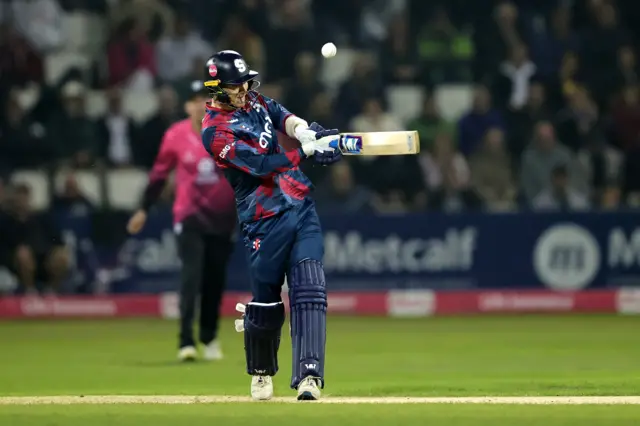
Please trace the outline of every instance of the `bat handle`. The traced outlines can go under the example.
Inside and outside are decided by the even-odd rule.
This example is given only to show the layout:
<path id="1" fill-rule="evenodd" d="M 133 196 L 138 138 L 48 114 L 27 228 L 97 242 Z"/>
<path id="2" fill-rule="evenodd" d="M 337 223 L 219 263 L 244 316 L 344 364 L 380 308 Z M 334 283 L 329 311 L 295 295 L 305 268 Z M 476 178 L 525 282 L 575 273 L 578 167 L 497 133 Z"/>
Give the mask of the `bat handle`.
<path id="1" fill-rule="evenodd" d="M 344 154 L 360 154 L 362 151 L 362 139 L 360 136 L 356 136 L 347 134 L 342 134 L 344 135 L 340 135 L 337 148 Z"/>

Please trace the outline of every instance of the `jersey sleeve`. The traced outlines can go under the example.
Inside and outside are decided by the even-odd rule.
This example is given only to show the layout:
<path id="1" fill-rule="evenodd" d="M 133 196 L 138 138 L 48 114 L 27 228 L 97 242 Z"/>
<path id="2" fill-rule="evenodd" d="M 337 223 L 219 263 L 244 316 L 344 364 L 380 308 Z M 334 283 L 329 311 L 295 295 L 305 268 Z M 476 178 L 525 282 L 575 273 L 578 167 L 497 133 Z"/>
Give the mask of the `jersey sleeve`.
<path id="1" fill-rule="evenodd" d="M 153 166 L 149 174 L 149 181 L 143 195 L 142 206 L 143 210 L 147 210 L 159 199 L 169 175 L 176 165 L 176 156 L 172 146 L 173 137 L 171 132 L 166 132 L 163 138 L 160 149 Z"/>
<path id="2" fill-rule="evenodd" d="M 294 115 L 278 102 L 268 97 L 261 95 L 264 101 L 269 116 L 273 123 L 275 128 L 282 133 L 286 133 L 286 129 L 285 124 L 287 118 Z"/>
<path id="3" fill-rule="evenodd" d="M 292 151 L 270 154 L 262 154 L 248 143 L 236 137 L 232 130 L 227 128 L 221 128 L 209 131 L 210 138 L 209 151 L 219 165 L 238 169 L 252 176 L 262 178 L 268 178 L 282 173 L 299 165 L 302 160 L 305 156 L 301 149 L 297 149 Z"/>

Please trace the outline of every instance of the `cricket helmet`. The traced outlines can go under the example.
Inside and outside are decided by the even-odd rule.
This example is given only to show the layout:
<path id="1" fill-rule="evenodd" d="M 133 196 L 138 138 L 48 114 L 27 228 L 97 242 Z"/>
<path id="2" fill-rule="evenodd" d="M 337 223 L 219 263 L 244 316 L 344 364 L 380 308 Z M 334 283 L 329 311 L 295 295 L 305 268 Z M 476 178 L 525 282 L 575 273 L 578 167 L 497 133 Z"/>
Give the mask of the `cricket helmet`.
<path id="1" fill-rule="evenodd" d="M 260 73 L 250 69 L 242 55 L 235 51 L 231 50 L 225 50 L 218 52 L 208 59 L 205 66 L 205 75 L 204 86 L 208 87 L 212 96 L 219 102 L 225 103 L 229 103 L 229 97 L 222 88 L 226 85 L 240 85 L 248 81 L 250 91 L 254 90 L 261 84 L 256 79 Z"/>

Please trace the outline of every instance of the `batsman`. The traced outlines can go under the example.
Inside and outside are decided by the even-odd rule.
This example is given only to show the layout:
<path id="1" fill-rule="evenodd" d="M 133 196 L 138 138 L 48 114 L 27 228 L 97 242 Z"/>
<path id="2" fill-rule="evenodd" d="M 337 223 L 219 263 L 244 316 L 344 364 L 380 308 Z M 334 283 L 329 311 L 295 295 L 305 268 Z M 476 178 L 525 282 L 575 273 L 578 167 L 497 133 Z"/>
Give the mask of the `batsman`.
<path id="1" fill-rule="evenodd" d="M 273 397 L 273 378 L 278 370 L 278 353 L 285 316 L 285 309 L 281 296 L 281 287 L 286 275 L 289 288 L 290 322 L 293 358 L 291 388 L 297 390 L 297 400 L 317 400 L 324 385 L 327 296 L 322 260 L 324 252 L 322 232 L 314 203 L 310 196 L 313 185 L 298 166 L 303 161 L 313 161 L 321 165 L 329 165 L 340 160 L 343 154 L 337 148 L 338 129 L 326 130 L 316 123 L 310 124 L 291 113 L 276 101 L 258 93 L 258 73 L 250 69 L 243 57 L 235 51 L 225 50 L 213 55 L 207 62 L 205 84 L 210 90 L 212 99 L 208 105 L 202 128 L 202 142 L 235 191 L 236 206 L 244 243 L 248 252 L 252 297 L 252 301 L 241 308 L 245 315 L 236 328 L 244 333 L 247 373 L 252 376 L 251 391 L 254 400 L 267 400 Z M 279 145 L 276 130 L 300 141 L 300 148 L 287 152 Z"/>

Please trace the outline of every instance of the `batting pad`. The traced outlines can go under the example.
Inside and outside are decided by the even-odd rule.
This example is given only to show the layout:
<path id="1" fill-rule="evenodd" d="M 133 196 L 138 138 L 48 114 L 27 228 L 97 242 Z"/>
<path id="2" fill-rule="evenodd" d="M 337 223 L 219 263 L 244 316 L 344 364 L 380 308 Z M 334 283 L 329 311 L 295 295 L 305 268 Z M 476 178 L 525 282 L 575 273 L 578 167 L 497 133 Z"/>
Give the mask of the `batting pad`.
<path id="1" fill-rule="evenodd" d="M 268 304 L 251 302 L 246 305 L 244 320 L 244 338 L 247 372 L 250 375 L 259 375 L 274 376 L 278 370 L 278 360 L 277 358 L 281 335 L 281 329 L 284 323 L 285 317 L 285 310 L 282 302 L 272 303 Z"/>
<path id="2" fill-rule="evenodd" d="M 314 260 L 304 260 L 290 270 L 289 289 L 291 332 L 293 355 L 293 372 L 291 386 L 294 390 L 305 377 L 312 376 L 320 379 L 320 386 L 324 388 L 324 363 L 325 359 L 327 298 L 325 278 L 321 262 Z"/>

